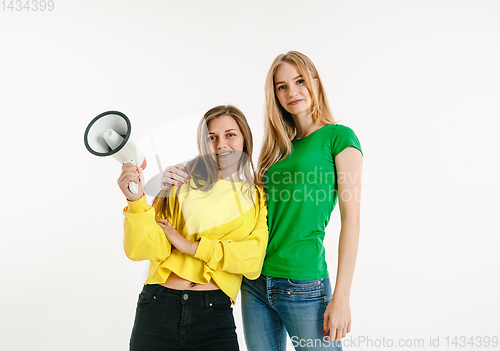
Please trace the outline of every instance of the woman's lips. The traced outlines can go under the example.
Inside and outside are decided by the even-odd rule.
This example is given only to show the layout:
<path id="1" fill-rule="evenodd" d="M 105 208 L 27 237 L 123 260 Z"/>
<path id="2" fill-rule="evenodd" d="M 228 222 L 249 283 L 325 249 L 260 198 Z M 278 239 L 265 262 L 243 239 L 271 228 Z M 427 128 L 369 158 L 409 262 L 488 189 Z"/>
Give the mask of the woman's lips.
<path id="1" fill-rule="evenodd" d="M 303 99 L 299 99 L 301 100 L 294 100 L 290 102 L 289 101 L 289 105 L 293 106 L 298 104 L 299 103 L 303 101 Z"/>
<path id="2" fill-rule="evenodd" d="M 232 154 L 232 151 L 229 151 L 225 152 L 221 152 L 216 155 L 220 158 L 226 158 Z"/>

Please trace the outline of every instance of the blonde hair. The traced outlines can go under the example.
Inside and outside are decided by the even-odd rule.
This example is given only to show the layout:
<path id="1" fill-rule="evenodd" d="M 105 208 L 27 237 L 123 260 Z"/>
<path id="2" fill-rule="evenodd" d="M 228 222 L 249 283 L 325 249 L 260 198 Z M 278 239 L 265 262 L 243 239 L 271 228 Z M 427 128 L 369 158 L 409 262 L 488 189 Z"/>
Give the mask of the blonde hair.
<path id="1" fill-rule="evenodd" d="M 241 187 L 245 186 L 249 197 L 253 199 L 250 189 L 253 189 L 254 181 L 254 166 L 252 161 L 253 141 L 252 133 L 245 116 L 239 109 L 231 105 L 221 105 L 213 108 L 206 112 L 198 125 L 197 136 L 197 144 L 199 155 L 195 158 L 187 163 L 185 167 L 186 172 L 190 175 L 194 184 L 189 183 L 186 186 L 203 191 L 210 191 L 218 180 L 220 176 L 217 161 L 212 157 L 208 140 L 208 126 L 211 121 L 222 116 L 229 116 L 233 118 L 237 124 L 242 134 L 244 141 L 243 151 L 238 162 L 238 177 L 246 181 Z M 176 194 L 172 193 L 174 186 L 167 190 L 161 190 L 153 200 L 153 204 L 157 217 L 172 219 L 176 219 L 179 209 L 178 198 L 180 187 L 176 187 Z M 174 201 L 173 208 L 168 207 L 168 198 L 174 196 Z M 257 191 L 258 200 L 260 200 L 259 192 Z M 176 224 L 172 223 L 176 228 Z"/>
<path id="2" fill-rule="evenodd" d="M 295 65 L 298 71 L 303 77 L 305 85 L 311 97 L 311 111 L 313 122 L 320 124 L 335 124 L 336 122 L 331 111 L 322 82 L 316 68 L 310 59 L 305 55 L 296 51 L 289 51 L 276 57 L 269 70 L 265 84 L 265 93 L 266 99 L 264 135 L 261 152 L 259 157 L 255 181 L 257 185 L 264 186 L 264 174 L 271 166 L 290 155 L 291 151 L 291 141 L 296 135 L 297 129 L 290 113 L 285 110 L 281 105 L 276 94 L 274 77 L 277 70 L 280 65 L 285 62 Z M 318 89 L 311 88 L 316 78 L 318 82 Z"/>

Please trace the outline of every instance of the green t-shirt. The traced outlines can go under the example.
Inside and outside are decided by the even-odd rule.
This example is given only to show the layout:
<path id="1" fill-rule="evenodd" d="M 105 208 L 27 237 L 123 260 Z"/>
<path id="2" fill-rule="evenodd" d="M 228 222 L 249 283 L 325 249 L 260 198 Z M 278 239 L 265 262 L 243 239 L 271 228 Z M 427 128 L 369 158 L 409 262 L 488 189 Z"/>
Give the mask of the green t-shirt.
<path id="1" fill-rule="evenodd" d="M 362 152 L 359 140 L 353 131 L 349 127 L 338 124 L 324 126 L 304 138 L 292 140 L 292 152 L 287 158 L 271 166 L 264 176 L 267 189 L 269 239 L 262 274 L 275 277 L 302 280 L 322 279 L 328 275 L 323 242 L 326 228 L 337 200 L 338 190 L 335 157 L 347 147 L 353 146 Z"/>

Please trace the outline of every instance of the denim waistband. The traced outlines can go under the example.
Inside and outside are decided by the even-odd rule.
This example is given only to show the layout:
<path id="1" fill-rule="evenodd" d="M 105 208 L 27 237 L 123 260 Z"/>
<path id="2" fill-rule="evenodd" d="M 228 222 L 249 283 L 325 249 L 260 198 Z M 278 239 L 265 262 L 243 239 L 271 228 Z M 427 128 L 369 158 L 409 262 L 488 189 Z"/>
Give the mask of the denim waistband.
<path id="1" fill-rule="evenodd" d="M 200 290 L 178 290 L 165 287 L 159 284 L 148 284 L 143 286 L 143 291 L 151 294 L 159 298 L 168 298 L 176 300 L 184 304 L 211 306 L 214 304 L 218 304 L 231 301 L 229 297 L 221 290 L 208 290 L 204 291 Z"/>

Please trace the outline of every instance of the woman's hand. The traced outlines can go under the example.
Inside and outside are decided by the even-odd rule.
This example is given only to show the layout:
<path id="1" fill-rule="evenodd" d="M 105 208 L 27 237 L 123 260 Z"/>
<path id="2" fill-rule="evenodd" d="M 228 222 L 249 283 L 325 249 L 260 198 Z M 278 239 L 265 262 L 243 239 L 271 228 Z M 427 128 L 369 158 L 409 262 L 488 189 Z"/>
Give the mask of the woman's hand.
<path id="1" fill-rule="evenodd" d="M 172 225 L 168 220 L 162 219 L 156 219 L 156 221 L 162 229 L 170 242 L 179 251 L 187 254 L 194 255 L 198 246 L 198 242 L 194 242 L 187 239 L 178 232 Z"/>
<path id="2" fill-rule="evenodd" d="M 122 172 L 118 178 L 117 183 L 123 194 L 124 194 L 128 201 L 137 201 L 143 196 L 144 192 L 144 187 L 145 181 L 142 168 L 132 165 L 128 163 L 122 165 Z M 133 182 L 138 184 L 138 190 L 137 194 L 131 194 L 129 187 L 129 182 Z"/>
<path id="3" fill-rule="evenodd" d="M 160 186 L 162 190 L 168 190 L 171 185 L 182 185 L 183 183 L 187 183 L 187 179 L 190 178 L 188 174 L 184 172 L 184 164 L 178 164 L 173 166 L 168 166 L 163 173 L 161 180 Z"/>
<path id="4" fill-rule="evenodd" d="M 351 329 L 351 313 L 350 308 L 349 299 L 334 296 L 330 301 L 324 314 L 324 325 L 323 327 L 325 335 L 330 329 L 330 334 L 327 338 L 328 341 L 339 341 L 343 338 L 346 337 L 346 333 L 349 333 Z"/>

